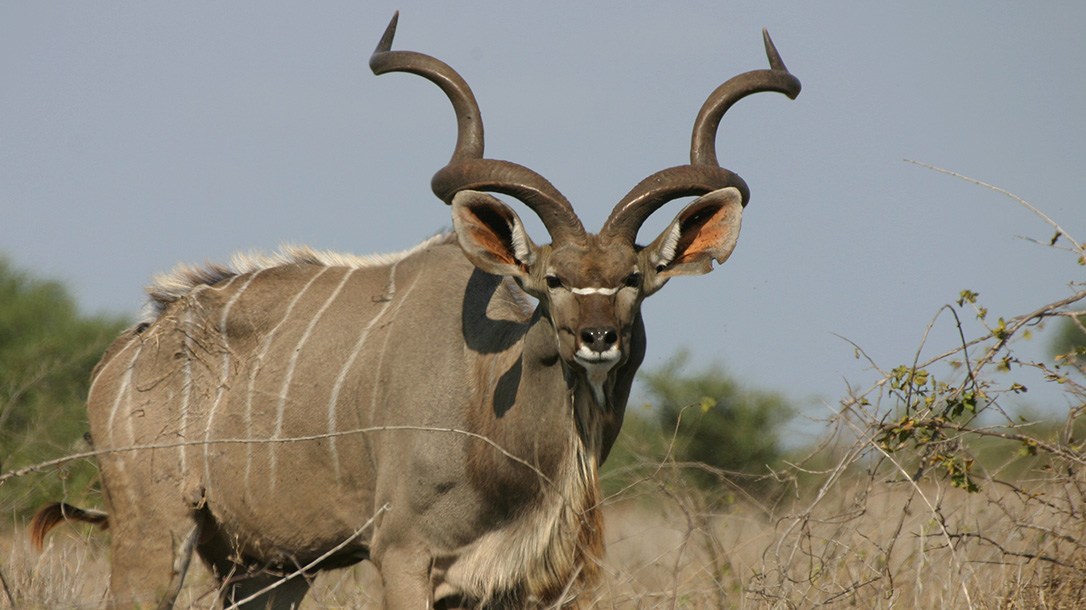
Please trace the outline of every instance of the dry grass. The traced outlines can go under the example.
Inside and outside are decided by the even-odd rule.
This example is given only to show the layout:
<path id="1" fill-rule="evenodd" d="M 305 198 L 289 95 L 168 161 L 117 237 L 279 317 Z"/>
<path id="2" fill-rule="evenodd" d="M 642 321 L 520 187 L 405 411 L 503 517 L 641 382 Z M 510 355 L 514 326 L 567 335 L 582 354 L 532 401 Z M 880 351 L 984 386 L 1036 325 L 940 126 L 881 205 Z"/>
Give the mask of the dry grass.
<path id="1" fill-rule="evenodd" d="M 32 551 L 24 531 L 17 530 L 0 537 L 0 554 L 4 579 L 18 609 L 35 609 L 96 608 L 101 606 L 107 588 L 109 568 L 104 539 L 81 539 L 70 531 L 62 535 L 52 536 L 41 554 Z M 13 601 L 5 595 L 0 597 L 0 608 Z"/>
<path id="2" fill-rule="evenodd" d="M 1042 499 L 1036 489 L 1029 496 L 1003 486 L 977 494 L 934 482 L 918 486 L 906 480 L 876 481 L 859 473 L 843 477 L 835 490 L 818 501 L 796 497 L 772 510 L 741 501 L 720 512 L 704 510 L 704 496 L 667 492 L 612 502 L 606 509 L 608 547 L 604 582 L 587 601 L 596 608 L 964 608 L 1086 608 L 1086 557 L 1079 542 L 1082 526 L 1080 512 L 1072 520 L 1056 497 L 1066 493 L 1053 481 L 1037 481 L 1050 492 Z M 18 608 L 101 608 L 108 574 L 108 553 L 104 536 L 81 538 L 73 528 L 60 528 L 41 555 L 29 549 L 21 531 L 3 539 L 4 573 Z M 380 608 L 380 583 L 371 565 L 320 574 L 303 609 Z M 210 579 L 200 566 L 190 572 L 180 608 L 210 608 Z"/>

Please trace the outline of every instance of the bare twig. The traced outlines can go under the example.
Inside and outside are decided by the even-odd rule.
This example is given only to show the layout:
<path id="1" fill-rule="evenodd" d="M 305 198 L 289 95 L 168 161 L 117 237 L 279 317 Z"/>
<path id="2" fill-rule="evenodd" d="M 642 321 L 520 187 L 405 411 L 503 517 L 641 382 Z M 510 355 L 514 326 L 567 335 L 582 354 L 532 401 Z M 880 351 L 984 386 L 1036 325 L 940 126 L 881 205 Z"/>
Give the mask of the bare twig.
<path id="1" fill-rule="evenodd" d="M 989 189 L 1002 194 L 1012 199 L 1038 216 L 1055 229 L 1059 235 L 1063 237 L 1072 244 L 1079 255 L 1086 256 L 1086 249 L 1053 220 L 1035 207 L 1023 199 L 1006 190 L 952 171 L 947 170 L 921 162 L 905 159 L 906 162 L 958 178 Z"/>

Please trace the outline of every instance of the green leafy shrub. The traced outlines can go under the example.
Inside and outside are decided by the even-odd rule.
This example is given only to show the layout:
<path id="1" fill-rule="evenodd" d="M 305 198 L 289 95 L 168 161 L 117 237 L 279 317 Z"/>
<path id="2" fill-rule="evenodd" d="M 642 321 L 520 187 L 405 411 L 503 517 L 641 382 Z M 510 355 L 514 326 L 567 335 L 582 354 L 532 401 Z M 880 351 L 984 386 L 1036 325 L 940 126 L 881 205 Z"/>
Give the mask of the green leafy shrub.
<path id="1" fill-rule="evenodd" d="M 87 448 L 82 438 L 87 429 L 84 405 L 92 369 L 110 342 L 125 327 L 125 322 L 117 317 L 81 315 L 68 291 L 58 282 L 41 280 L 13 267 L 6 259 L 0 258 L 0 469 L 8 471 Z M 68 464 L 49 474 L 7 480 L 0 498 L 0 510 L 24 516 L 45 501 L 83 494 L 97 475 L 94 462 L 77 462 Z"/>

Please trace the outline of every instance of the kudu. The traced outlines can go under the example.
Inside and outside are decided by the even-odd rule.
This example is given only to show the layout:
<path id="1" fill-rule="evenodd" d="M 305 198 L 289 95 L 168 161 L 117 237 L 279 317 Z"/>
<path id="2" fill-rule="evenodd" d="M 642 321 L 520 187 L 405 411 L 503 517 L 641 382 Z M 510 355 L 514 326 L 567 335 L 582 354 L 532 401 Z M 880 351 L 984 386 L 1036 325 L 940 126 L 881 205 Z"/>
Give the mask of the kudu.
<path id="1" fill-rule="evenodd" d="M 597 471 L 618 435 L 631 385 L 646 348 L 640 303 L 674 276 L 703 274 L 730 257 L 749 190 L 741 178 L 718 165 L 714 144 L 719 119 L 736 100 L 763 90 L 797 96 L 800 88 L 765 34 L 770 67 L 730 78 L 708 98 L 695 122 L 690 163 L 648 176 L 618 203 L 598 234 L 587 233 L 567 200 L 544 178 L 519 164 L 483 158 L 483 130 L 476 101 L 466 82 L 449 65 L 424 54 L 391 50 L 395 16 L 369 62 L 374 73 L 412 72 L 436 83 L 452 101 L 459 127 L 453 159 L 433 177 L 433 192 L 451 207 L 454 230 L 397 255 L 359 258 L 294 248 L 273 257 L 237 257 L 231 266 L 180 267 L 148 289 L 158 315 L 128 331 L 111 346 L 94 372 L 87 411 L 101 471 L 112 537 L 111 604 L 173 604 L 194 549 L 220 582 L 224 605 L 291 608 L 304 596 L 313 573 L 370 559 L 382 577 L 386 608 L 415 610 L 427 607 L 536 607 L 568 605 L 597 579 L 603 548 Z M 697 195 L 649 246 L 634 241 L 644 219 L 668 201 Z M 542 219 L 552 243 L 537 246 L 512 208 L 483 191 L 498 192 L 518 199 Z M 55 504 L 43 510 L 31 529 L 36 540 L 64 516 L 102 518 Z"/>

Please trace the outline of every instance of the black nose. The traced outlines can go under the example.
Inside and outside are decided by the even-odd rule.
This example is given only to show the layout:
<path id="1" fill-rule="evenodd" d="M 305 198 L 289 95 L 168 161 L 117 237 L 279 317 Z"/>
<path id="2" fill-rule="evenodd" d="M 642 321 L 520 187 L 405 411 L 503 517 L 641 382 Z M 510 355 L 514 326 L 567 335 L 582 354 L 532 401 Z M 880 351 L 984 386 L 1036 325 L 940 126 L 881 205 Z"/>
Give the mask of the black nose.
<path id="1" fill-rule="evenodd" d="M 604 352 L 612 348 L 618 339 L 617 329 L 611 327 L 598 327 L 582 329 L 580 333 L 582 345 L 583 345 L 596 352 Z"/>

